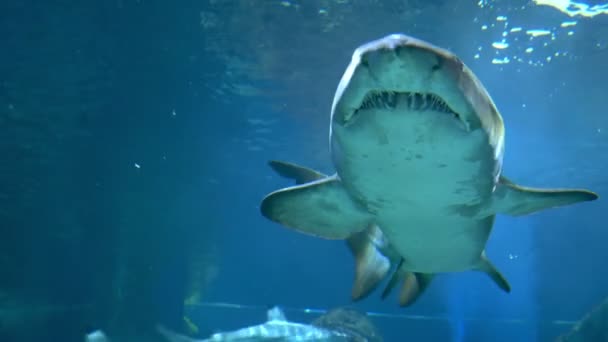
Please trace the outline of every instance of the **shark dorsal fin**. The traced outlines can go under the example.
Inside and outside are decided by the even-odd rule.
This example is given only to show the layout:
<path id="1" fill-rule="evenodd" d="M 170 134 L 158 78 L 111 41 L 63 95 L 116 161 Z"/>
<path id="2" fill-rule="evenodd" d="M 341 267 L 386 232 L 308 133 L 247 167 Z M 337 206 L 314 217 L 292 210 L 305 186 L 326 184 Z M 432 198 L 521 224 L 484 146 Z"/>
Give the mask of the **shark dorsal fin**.
<path id="1" fill-rule="evenodd" d="M 282 321 L 286 321 L 286 319 L 285 315 L 281 309 L 279 307 L 275 306 L 276 307 L 273 307 L 267 311 L 267 320 L 270 321 L 277 321 L 275 320 Z"/>

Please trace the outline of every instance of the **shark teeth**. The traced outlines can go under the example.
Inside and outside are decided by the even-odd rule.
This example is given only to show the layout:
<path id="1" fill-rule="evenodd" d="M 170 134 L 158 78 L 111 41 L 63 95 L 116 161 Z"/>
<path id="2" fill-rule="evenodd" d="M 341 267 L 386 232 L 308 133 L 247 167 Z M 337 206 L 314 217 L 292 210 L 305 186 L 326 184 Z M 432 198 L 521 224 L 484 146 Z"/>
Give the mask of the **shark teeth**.
<path id="1" fill-rule="evenodd" d="M 399 105 L 405 105 L 409 110 L 418 111 L 432 111 L 450 114 L 459 117 L 459 115 L 450 108 L 445 101 L 435 94 L 429 93 L 407 92 L 381 91 L 372 91 L 367 94 L 358 110 L 373 109 L 395 109 Z"/>

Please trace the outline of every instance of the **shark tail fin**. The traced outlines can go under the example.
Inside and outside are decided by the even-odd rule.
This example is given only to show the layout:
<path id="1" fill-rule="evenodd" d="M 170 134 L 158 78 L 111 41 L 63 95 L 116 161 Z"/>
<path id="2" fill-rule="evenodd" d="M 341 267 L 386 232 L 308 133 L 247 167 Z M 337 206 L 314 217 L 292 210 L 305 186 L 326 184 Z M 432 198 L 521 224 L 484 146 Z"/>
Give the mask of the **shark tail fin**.
<path id="1" fill-rule="evenodd" d="M 508 293 L 511 291 L 511 287 L 508 281 L 498 270 L 491 262 L 486 256 L 484 251 L 481 256 L 479 264 L 477 270 L 484 273 L 490 277 L 498 287 L 502 289 L 504 292 Z"/>
<path id="2" fill-rule="evenodd" d="M 505 177 L 501 176 L 493 197 L 491 211 L 489 214 L 499 213 L 514 216 L 521 216 L 537 212 L 542 210 L 569 205 L 581 202 L 597 200 L 599 197 L 596 193 L 582 189 L 543 189 L 519 186 Z"/>
<path id="3" fill-rule="evenodd" d="M 380 298 L 385 299 L 397 285 L 401 281 L 403 281 L 399 295 L 399 305 L 403 307 L 412 305 L 422 294 L 428 287 L 434 276 L 434 274 L 421 273 L 405 271 L 403 268 L 403 258 L 393 274 L 382 294 Z"/>
<path id="4" fill-rule="evenodd" d="M 355 279 L 351 295 L 353 300 L 357 301 L 364 298 L 370 294 L 386 276 L 390 268 L 390 260 L 379 251 L 369 237 L 370 229 L 376 229 L 376 226 L 370 226 L 369 228 L 350 236 L 346 241 L 349 248 L 355 259 Z"/>

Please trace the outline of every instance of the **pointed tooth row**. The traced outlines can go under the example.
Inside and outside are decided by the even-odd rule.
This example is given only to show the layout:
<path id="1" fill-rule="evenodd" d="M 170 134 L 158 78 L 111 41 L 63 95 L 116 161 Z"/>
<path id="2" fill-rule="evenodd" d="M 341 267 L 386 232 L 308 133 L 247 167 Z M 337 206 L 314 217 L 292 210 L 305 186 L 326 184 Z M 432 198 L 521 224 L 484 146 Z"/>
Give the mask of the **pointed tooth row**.
<path id="1" fill-rule="evenodd" d="M 394 109 L 398 103 L 406 103 L 408 109 L 420 111 L 429 110 L 455 114 L 447 105 L 447 104 L 438 97 L 432 94 L 407 92 L 402 93 L 391 91 L 375 91 L 369 93 L 365 98 L 360 109 L 379 108 Z"/>
<path id="2" fill-rule="evenodd" d="M 384 91 L 382 92 L 373 92 L 368 94 L 365 99 L 361 107 L 362 109 L 371 108 L 395 108 L 397 103 L 397 97 L 400 95 L 396 92 L 392 92 Z"/>

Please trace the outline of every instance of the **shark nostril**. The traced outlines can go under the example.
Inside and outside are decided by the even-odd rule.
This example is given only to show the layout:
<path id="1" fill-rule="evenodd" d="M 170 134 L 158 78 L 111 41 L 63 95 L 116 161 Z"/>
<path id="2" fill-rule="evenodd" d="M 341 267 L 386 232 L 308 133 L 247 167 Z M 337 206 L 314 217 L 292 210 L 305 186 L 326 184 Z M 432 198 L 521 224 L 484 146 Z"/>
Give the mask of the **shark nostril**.
<path id="1" fill-rule="evenodd" d="M 404 46 L 399 46 L 394 49 L 396 57 L 401 57 L 405 51 L 406 47 Z"/>
<path id="2" fill-rule="evenodd" d="M 369 68 L 369 61 L 367 56 L 365 55 L 364 54 L 361 58 L 360 64 L 366 68 Z"/>
<path id="3" fill-rule="evenodd" d="M 432 70 L 433 72 L 437 71 L 441 69 L 443 64 L 443 60 L 438 57 L 436 57 L 436 63 L 432 66 Z"/>

